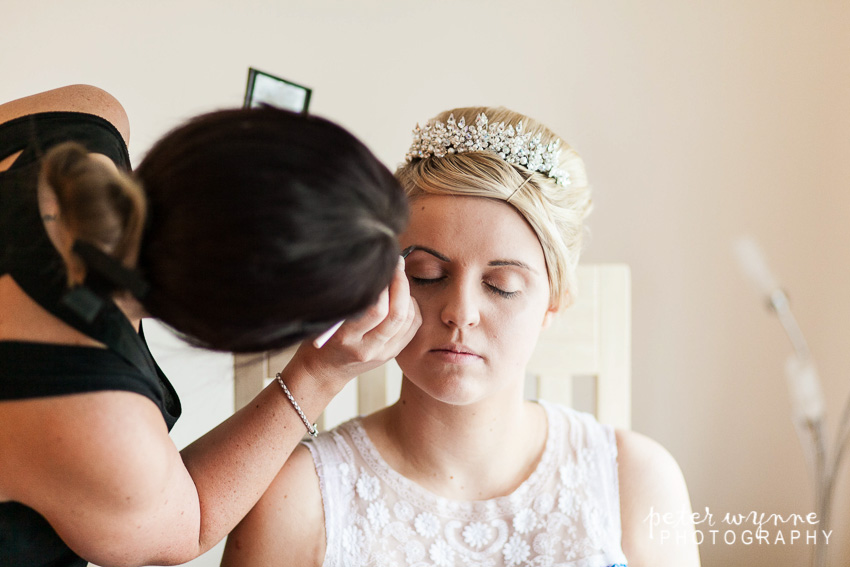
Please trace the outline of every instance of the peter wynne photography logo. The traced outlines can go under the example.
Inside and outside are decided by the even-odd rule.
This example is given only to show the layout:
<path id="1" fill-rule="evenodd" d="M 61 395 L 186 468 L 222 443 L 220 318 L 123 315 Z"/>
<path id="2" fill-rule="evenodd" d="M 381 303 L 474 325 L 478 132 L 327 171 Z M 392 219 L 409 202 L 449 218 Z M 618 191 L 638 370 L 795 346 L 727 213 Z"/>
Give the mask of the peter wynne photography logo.
<path id="1" fill-rule="evenodd" d="M 715 516 L 707 506 L 704 512 L 690 512 L 683 510 L 678 513 L 667 512 L 663 513 L 651 509 L 643 521 L 647 525 L 649 537 L 662 543 L 677 544 L 695 543 L 699 544 L 788 545 L 828 545 L 833 531 L 818 529 L 819 520 L 816 513 L 787 515 L 762 513 L 754 511 L 743 513 L 729 513 Z"/>

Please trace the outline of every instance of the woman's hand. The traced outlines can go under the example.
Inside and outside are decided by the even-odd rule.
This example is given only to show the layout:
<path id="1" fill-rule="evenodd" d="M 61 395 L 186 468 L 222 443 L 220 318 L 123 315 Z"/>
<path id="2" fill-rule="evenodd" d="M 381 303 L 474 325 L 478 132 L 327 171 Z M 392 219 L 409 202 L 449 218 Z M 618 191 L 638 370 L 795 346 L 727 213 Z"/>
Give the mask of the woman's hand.
<path id="1" fill-rule="evenodd" d="M 296 365 L 323 385 L 340 390 L 352 378 L 378 367 L 396 356 L 413 338 L 422 321 L 418 305 L 410 295 L 409 285 L 404 270 L 404 260 L 400 259 L 398 267 L 388 288 L 381 293 L 377 302 L 355 319 L 346 320 L 321 349 L 317 349 L 311 342 L 305 341 L 299 348 L 288 366 Z"/>

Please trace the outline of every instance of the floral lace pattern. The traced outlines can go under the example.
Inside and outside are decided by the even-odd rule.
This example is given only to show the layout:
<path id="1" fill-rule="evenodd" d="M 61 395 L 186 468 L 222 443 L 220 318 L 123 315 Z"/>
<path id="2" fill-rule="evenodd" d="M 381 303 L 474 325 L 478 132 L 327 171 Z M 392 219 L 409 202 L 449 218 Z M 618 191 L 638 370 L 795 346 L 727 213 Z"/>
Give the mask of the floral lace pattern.
<path id="1" fill-rule="evenodd" d="M 434 494 L 393 470 L 383 461 L 357 418 L 308 443 L 319 475 L 325 513 L 327 544 L 324 565 L 328 567 L 454 567 L 607 567 L 626 564 L 621 548 L 615 438 L 611 429 L 598 424 L 591 416 L 541 402 L 547 413 L 549 425 L 545 449 L 536 469 L 512 494 L 485 501 L 453 501 Z"/>

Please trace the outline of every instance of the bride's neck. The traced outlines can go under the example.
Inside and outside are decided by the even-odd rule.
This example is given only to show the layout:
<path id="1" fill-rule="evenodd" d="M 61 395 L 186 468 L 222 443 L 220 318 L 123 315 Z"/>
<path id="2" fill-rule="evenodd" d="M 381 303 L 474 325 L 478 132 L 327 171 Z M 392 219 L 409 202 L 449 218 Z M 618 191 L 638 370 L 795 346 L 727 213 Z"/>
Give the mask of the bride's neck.
<path id="1" fill-rule="evenodd" d="M 364 425 L 381 455 L 393 469 L 433 492 L 445 497 L 460 500 L 481 500 L 509 494 L 532 473 L 542 454 L 547 434 L 547 421 L 543 407 L 523 400 L 520 392 L 508 392 L 471 405 L 457 406 L 438 402 L 417 391 L 407 391 L 403 388 L 401 397 L 396 404 L 365 419 Z"/>

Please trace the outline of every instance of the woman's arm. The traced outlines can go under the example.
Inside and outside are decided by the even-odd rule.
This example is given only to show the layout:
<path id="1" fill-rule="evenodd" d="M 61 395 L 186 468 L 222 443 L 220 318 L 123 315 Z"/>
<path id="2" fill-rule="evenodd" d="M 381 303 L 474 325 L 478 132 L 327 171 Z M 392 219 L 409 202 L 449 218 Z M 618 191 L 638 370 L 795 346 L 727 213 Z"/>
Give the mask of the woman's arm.
<path id="1" fill-rule="evenodd" d="M 687 487 L 678 464 L 662 446 L 647 437 L 631 431 L 617 430 L 618 466 L 623 549 L 630 567 L 699 567 L 700 563 L 698 551 L 695 541 L 693 519 Z"/>
<path id="2" fill-rule="evenodd" d="M 256 503 L 278 473 L 292 451 L 305 434 L 305 426 L 277 384 L 273 382 L 253 401 L 221 425 L 182 451 L 182 455 L 188 471 L 195 480 L 203 514 L 201 519 L 200 552 L 204 552 L 224 538 Z M 302 344 L 281 376 L 312 424 L 335 394 L 353 378 L 379 366 L 395 356 L 413 337 L 421 322 L 418 306 L 410 296 L 408 281 L 400 262 L 389 288 L 383 291 L 377 303 L 360 317 L 347 321 L 320 350 L 308 343 Z"/>
<path id="3" fill-rule="evenodd" d="M 148 398 L 129 392 L 101 392 L 0 403 L 0 495 L 35 509 L 46 518 L 69 547 L 89 561 L 105 566 L 183 563 L 203 553 L 225 536 L 257 501 L 305 433 L 305 427 L 276 382 L 272 383 L 250 404 L 180 454 L 171 441 L 158 409 Z M 285 373 L 291 390 L 309 419 L 314 420 L 336 392 L 290 366 Z M 293 526 L 302 527 L 303 514 L 294 500 Z"/>
<path id="4" fill-rule="evenodd" d="M 168 435 L 158 408 L 145 397 L 130 392 L 98 392 L 0 403 L 0 487 L 4 498 L 25 504 L 43 515 L 66 543 L 82 557 L 102 565 L 136 565 L 189 555 L 192 530 L 197 531 L 199 509 L 192 484 Z"/>
<path id="5" fill-rule="evenodd" d="M 266 567 L 272 565 L 279 567 L 319 567 L 324 561 L 326 542 L 323 504 L 316 470 L 309 450 L 303 446 L 299 446 L 254 508 L 229 535 L 222 562 L 222 567 Z"/>
<path id="6" fill-rule="evenodd" d="M 149 399 L 128 392 L 103 392 L 29 400 L 0 402 L 0 498 L 21 502 L 43 514 L 67 544 L 85 559 L 103 565 L 179 564 L 200 555 L 222 539 L 254 505 L 279 471 L 305 432 L 303 423 L 277 384 L 273 383 L 247 406 L 179 454 L 169 437 L 159 411 Z M 410 296 L 403 271 L 399 270 L 377 304 L 358 319 L 348 321 L 320 351 L 304 344 L 281 375 L 309 419 L 313 420 L 351 378 L 390 359 L 409 341 L 422 319 Z"/>

